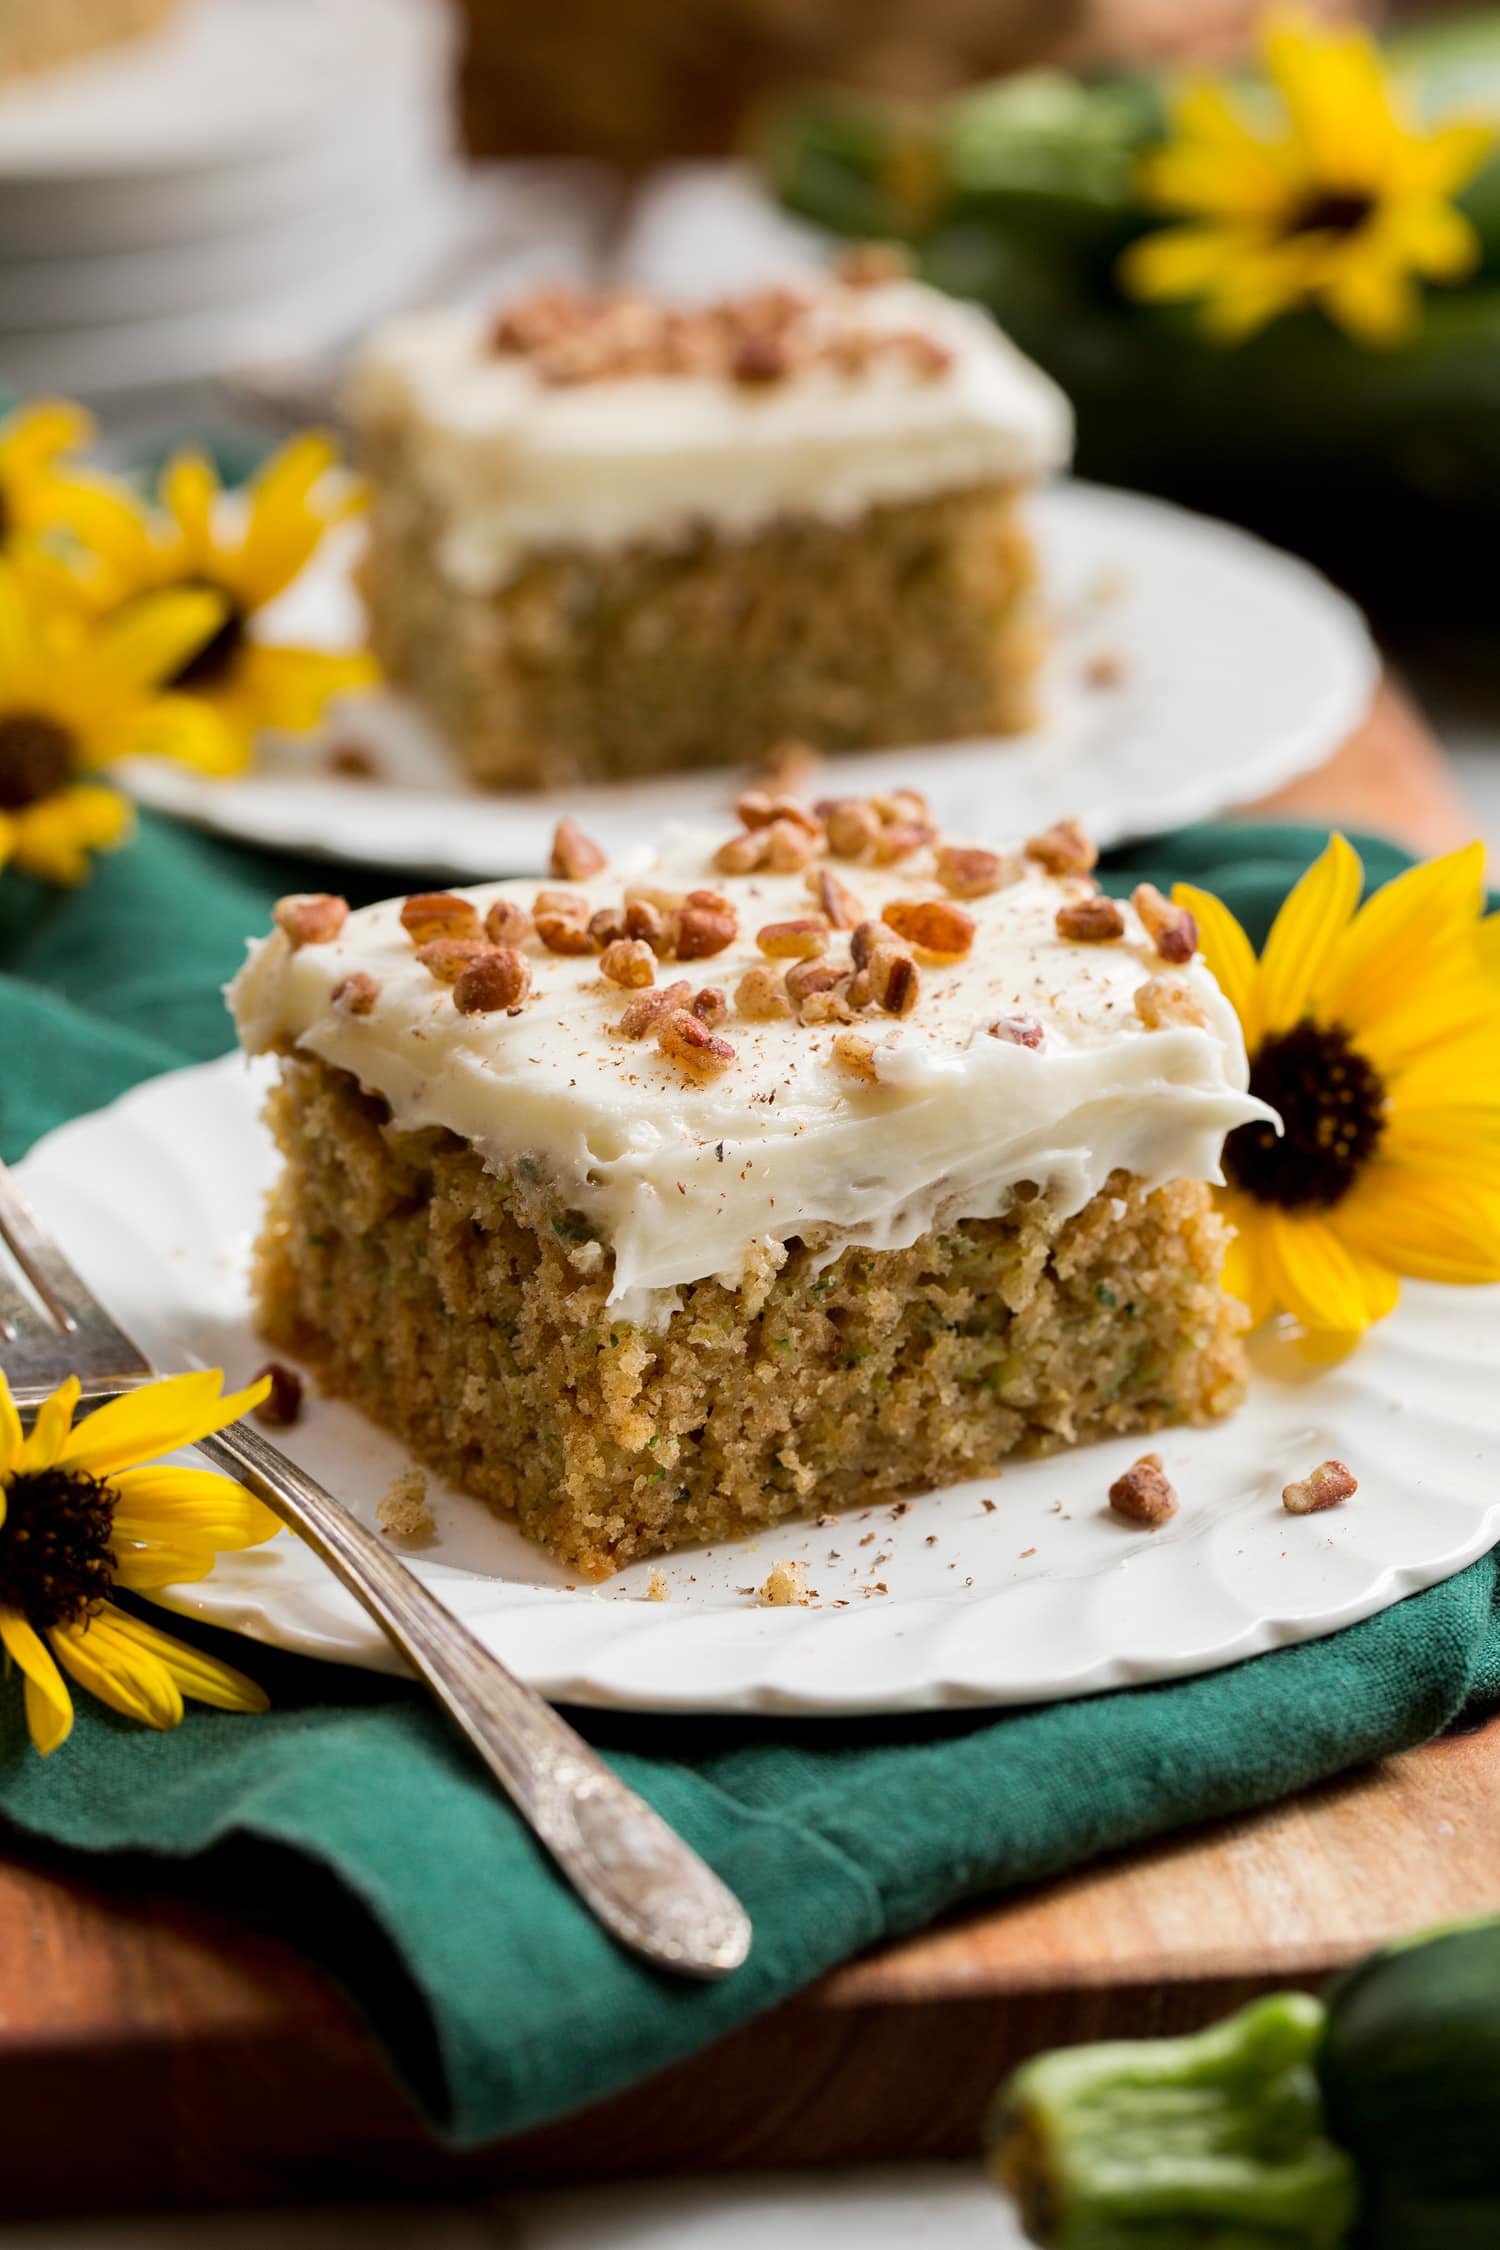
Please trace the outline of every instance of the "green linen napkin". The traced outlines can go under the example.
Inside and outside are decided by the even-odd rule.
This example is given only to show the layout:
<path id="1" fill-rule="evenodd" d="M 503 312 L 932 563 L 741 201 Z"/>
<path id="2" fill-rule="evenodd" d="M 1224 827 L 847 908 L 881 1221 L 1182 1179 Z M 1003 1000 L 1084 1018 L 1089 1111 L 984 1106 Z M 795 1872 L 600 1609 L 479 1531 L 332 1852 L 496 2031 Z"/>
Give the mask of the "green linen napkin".
<path id="1" fill-rule="evenodd" d="M 256 1719 L 195 1710 L 175 1735 L 140 1732 L 81 1699 L 74 1737 L 48 1762 L 25 1745 L 18 1693 L 0 1694 L 0 1813 L 25 1831 L 86 1853 L 140 1852 L 199 1859 L 194 1881 L 287 1935 L 343 1981 L 440 2132 L 463 2145 L 510 2133 L 581 2106 L 702 2046 L 864 1946 L 921 1925 L 958 1900 L 996 1893 L 1183 1824 L 1235 1813 L 1427 1737 L 1500 1687 L 1494 1558 L 1342 1634 L 1203 1678 L 998 1715 L 803 1723 L 581 1715 L 584 1731 L 740 1893 L 756 1924 L 749 1964 L 719 1987 L 681 1985 L 640 1966 L 601 1935 L 466 1753 L 410 1687 L 238 1645 L 233 1651 L 271 1690 L 274 1711 Z M 337 886 L 365 899 L 389 883 L 273 862 L 147 820 L 140 840 L 76 896 L 43 895 L 11 876 L 0 884 L 0 1150 L 13 1159 L 50 1126 L 161 1069 L 210 1057 L 231 1043 L 217 992 L 281 890 Z M 1224 895 L 1260 939 L 1279 898 L 1323 842 L 1313 831 L 1265 826 L 1188 830 L 1116 860 L 1111 879 L 1191 877 Z M 1389 846 L 1365 847 L 1372 881 L 1404 864 Z"/>

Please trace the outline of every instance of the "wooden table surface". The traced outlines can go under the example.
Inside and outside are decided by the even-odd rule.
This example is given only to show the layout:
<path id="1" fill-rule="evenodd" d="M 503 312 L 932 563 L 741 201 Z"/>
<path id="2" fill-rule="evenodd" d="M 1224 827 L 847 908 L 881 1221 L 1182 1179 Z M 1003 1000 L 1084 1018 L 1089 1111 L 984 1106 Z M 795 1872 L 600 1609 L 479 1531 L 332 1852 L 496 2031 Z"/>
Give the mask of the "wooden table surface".
<path id="1" fill-rule="evenodd" d="M 217 2202 L 226 2204 L 618 2172 L 970 2155 L 995 2081 L 1020 2056 L 1056 2041 L 1198 2025 L 1259 1990 L 1318 1978 L 1396 1930 L 1500 1904 L 1500 1720 L 1358 1773 L 1261 1814 L 1096 1865 L 856 1962 L 709 2052 L 584 2115 L 462 2161 L 436 2150 L 339 1992 L 291 1951 L 162 1883 L 159 1868 L 94 1870 L 10 1844 L 0 1863 L 0 2209 L 8 2216 Z M 1463 841 L 1473 831 L 1438 748 L 1398 695 L 1387 688 L 1362 734 L 1322 770 L 1279 795 L 1273 810 L 1385 832 L 1425 852 Z"/>

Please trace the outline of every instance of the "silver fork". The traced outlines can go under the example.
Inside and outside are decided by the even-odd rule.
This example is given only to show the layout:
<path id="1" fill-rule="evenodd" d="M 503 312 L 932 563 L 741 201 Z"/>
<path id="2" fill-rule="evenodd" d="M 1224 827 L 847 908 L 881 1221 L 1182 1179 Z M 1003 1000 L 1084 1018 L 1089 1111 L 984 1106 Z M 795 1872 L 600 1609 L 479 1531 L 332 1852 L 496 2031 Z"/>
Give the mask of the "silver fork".
<path id="1" fill-rule="evenodd" d="M 738 1900 L 649 1805 L 629 1790 L 555 1710 L 513 1676 L 343 1504 L 243 1422 L 200 1441 L 197 1449 L 233 1475 L 300 1535 L 359 1601 L 468 1740 L 597 1919 L 620 1941 L 664 1969 L 704 1979 L 722 1977 L 744 1962 L 751 1944 L 751 1924 Z M 35 1305 L 0 1261 L 0 1355 L 19 1409 L 34 1408 L 71 1373 L 78 1376 L 85 1399 L 99 1403 L 153 1378 L 158 1372 L 89 1291 L 29 1207 L 8 1170 L 0 1163 L 0 1236 L 37 1296 Z"/>

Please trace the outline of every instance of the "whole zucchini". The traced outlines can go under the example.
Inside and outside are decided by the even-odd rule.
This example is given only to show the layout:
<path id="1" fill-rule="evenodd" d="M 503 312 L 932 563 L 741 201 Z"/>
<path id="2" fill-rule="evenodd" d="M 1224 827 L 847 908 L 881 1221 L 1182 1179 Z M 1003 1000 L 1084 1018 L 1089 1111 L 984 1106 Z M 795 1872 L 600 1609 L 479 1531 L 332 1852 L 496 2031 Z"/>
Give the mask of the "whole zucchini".
<path id="1" fill-rule="evenodd" d="M 1388 1946 L 1339 1980 L 1328 1998 L 1328 2020 L 1317 2068 L 1330 2132 L 1354 2159 L 1360 2182 L 1359 2250 L 1495 2250 L 1500 2244 L 1500 1920 L 1487 1918 L 1445 1928 Z"/>

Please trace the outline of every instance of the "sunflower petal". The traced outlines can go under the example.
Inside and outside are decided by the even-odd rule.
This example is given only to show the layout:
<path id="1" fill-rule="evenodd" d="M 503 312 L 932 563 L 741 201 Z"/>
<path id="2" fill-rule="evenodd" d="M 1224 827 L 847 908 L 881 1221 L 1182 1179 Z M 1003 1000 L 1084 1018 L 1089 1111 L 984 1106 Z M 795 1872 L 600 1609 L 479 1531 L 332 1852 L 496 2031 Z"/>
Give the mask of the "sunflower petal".
<path id="1" fill-rule="evenodd" d="M 1471 1179 L 1449 1178 L 1376 1158 L 1339 1208 L 1339 1229 L 1352 1247 L 1413 1278 L 1458 1284 L 1481 1284 L 1500 1280 L 1500 1186 L 1486 1189 Z"/>
<path id="2" fill-rule="evenodd" d="M 232 1666 L 131 1615 L 107 1606 L 104 1614 L 113 1630 L 143 1659 L 160 1663 L 182 1695 L 227 1710 L 258 1713 L 269 1709 L 269 1699 L 259 1685 Z"/>
<path id="3" fill-rule="evenodd" d="M 229 711 L 207 698 L 189 694 L 170 694 L 158 697 L 140 709 L 111 742 L 112 755 L 170 760 L 213 778 L 227 778 L 245 770 L 253 744 Z"/>
<path id="4" fill-rule="evenodd" d="M 57 1465 L 81 1467 L 101 1478 L 186 1447 L 235 1421 L 267 1395 L 270 1379 L 264 1379 L 240 1392 L 221 1397 L 222 1372 L 207 1369 L 164 1379 L 104 1404 L 76 1426 Z"/>
<path id="5" fill-rule="evenodd" d="M 1225 1291 L 1246 1306 L 1252 1330 L 1259 1326 L 1274 1309 L 1274 1296 L 1258 1234 L 1259 1208 L 1247 1197 L 1226 1195 L 1221 1206 L 1234 1231 L 1227 1250 L 1222 1279 Z"/>
<path id="6" fill-rule="evenodd" d="M 322 433 L 308 432 L 293 440 L 264 469 L 251 486 L 249 522 L 228 582 L 247 611 L 253 611 L 273 599 L 301 572 L 323 539 L 334 514 L 314 504 L 310 495 L 338 458 L 334 442 Z"/>
<path id="7" fill-rule="evenodd" d="M 1408 870 L 1381 886 L 1360 908 L 1333 949 L 1319 1002 L 1324 1015 L 1356 1032 L 1365 1021 L 1389 1011 L 1393 995 L 1428 984 L 1432 954 L 1449 943 L 1454 925 L 1477 921 L 1484 902 L 1484 846 L 1479 842 Z"/>
<path id="8" fill-rule="evenodd" d="M 22 1473 L 34 1473 L 54 1466 L 70 1433 L 73 1415 L 80 1393 L 80 1386 L 76 1377 L 69 1377 L 38 1409 L 31 1432 L 23 1441 L 17 1466 Z"/>
<path id="9" fill-rule="evenodd" d="M 39 399 L 17 409 L 0 424 L 0 470 L 9 482 L 28 480 L 49 470 L 60 455 L 81 449 L 90 443 L 96 430 L 91 416 L 77 405 L 61 399 Z"/>
<path id="10" fill-rule="evenodd" d="M 1334 835 L 1324 852 L 1298 882 L 1278 912 L 1260 963 L 1260 1037 L 1290 1029 L 1311 1010 L 1337 944 L 1358 905 L 1363 871 L 1357 854 L 1341 835 Z"/>
<path id="11" fill-rule="evenodd" d="M 101 1701 L 127 1718 L 163 1730 L 177 1726 L 183 1715 L 182 1695 L 168 1668 L 152 1654 L 138 1647 L 116 1627 L 125 1622 L 124 1613 L 107 1604 L 84 1624 L 55 1627 L 54 1643 L 60 1662 L 73 1678 Z"/>
<path id="12" fill-rule="evenodd" d="M 16 865 L 36 879 L 62 887 L 73 887 L 87 879 L 92 853 L 118 848 L 134 831 L 134 814 L 127 800 L 109 788 L 81 783 L 26 808 L 13 818 L 13 846 Z"/>
<path id="13" fill-rule="evenodd" d="M 69 1692 L 44 1641 L 25 1618 L 13 1611 L 0 1611 L 0 1641 L 24 1676 L 26 1718 L 31 1739 L 42 1756 L 49 1755 L 72 1732 L 73 1708 Z"/>
<path id="14" fill-rule="evenodd" d="M 303 734 L 319 724 L 333 698 L 371 688 L 379 675 L 374 660 L 366 654 L 254 643 L 247 644 L 237 671 L 236 699 L 247 720 L 257 729 Z"/>
<path id="15" fill-rule="evenodd" d="M 20 1464 L 24 1443 L 21 1420 L 4 1370 L 0 1368 L 0 1478 L 8 1477 Z"/>
<path id="16" fill-rule="evenodd" d="M 1374 1288 L 1378 1262 L 1364 1246 L 1348 1246 L 1325 1216 L 1295 1213 L 1269 1206 L 1263 1210 L 1260 1228 L 1274 1297 L 1311 1332 L 1355 1335 L 1390 1308 L 1395 1295 Z"/>
<path id="17" fill-rule="evenodd" d="M 138 1540 L 191 1538 L 211 1542 L 218 1548 L 239 1550 L 266 1542 L 282 1528 L 279 1518 L 240 1485 L 218 1473 L 167 1466 L 128 1469 L 111 1479 L 119 1497 L 114 1522 L 121 1537 Z"/>
<path id="18" fill-rule="evenodd" d="M 222 554 L 215 537 L 215 515 L 220 492 L 219 481 L 210 462 L 199 452 L 185 452 L 172 457 L 162 472 L 159 488 L 161 501 L 175 521 L 181 540 L 181 559 L 187 574 L 217 580 L 221 575 Z"/>
<path id="19" fill-rule="evenodd" d="M 212 1547 L 189 1545 L 171 1546 L 155 1542 L 143 1547 L 117 1547 L 113 1583 L 127 1591 L 151 1594 L 173 1586 L 197 1582 L 211 1574 L 217 1558 Z"/>

